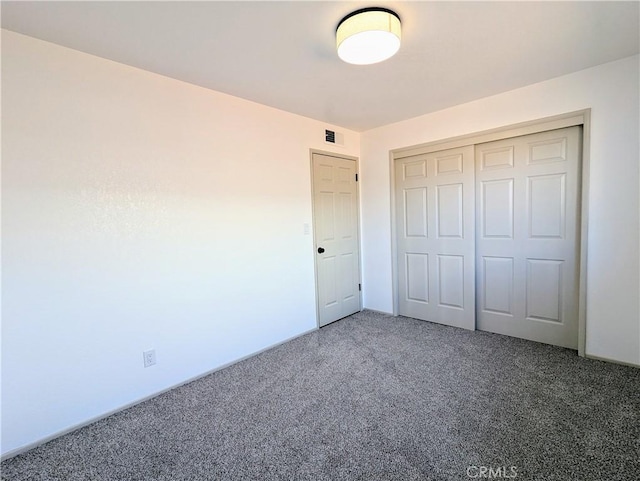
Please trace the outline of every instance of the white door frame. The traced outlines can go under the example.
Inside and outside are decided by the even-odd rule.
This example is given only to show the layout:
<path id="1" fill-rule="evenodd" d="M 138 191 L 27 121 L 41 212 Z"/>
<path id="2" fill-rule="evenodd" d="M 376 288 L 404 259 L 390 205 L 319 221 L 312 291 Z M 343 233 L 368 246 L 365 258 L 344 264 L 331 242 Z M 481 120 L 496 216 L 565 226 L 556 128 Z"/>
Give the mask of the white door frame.
<path id="1" fill-rule="evenodd" d="M 314 200 L 314 180 L 313 155 L 317 154 L 355 162 L 356 170 L 356 175 L 359 175 L 359 158 L 357 157 L 316 149 L 309 149 L 309 156 L 310 175 L 311 189 L 312 217 L 312 236 L 314 267 L 315 298 L 316 310 L 316 326 L 320 329 L 320 321 L 318 283 L 318 258 L 316 254 L 317 243 L 316 240 L 315 222 L 316 216 L 316 208 Z M 356 216 L 357 228 L 358 260 L 358 272 L 360 288 L 359 293 L 359 309 L 362 310 L 362 256 L 361 233 L 360 210 L 360 201 L 359 178 L 356 184 L 357 208 Z"/>
<path id="2" fill-rule="evenodd" d="M 396 149 L 389 151 L 390 165 L 391 209 L 391 234 L 393 313 L 394 317 L 398 315 L 398 269 L 397 263 L 395 185 L 395 161 L 407 157 L 448 149 L 498 140 L 568 127 L 583 126 L 583 134 L 581 154 L 581 174 L 580 184 L 581 188 L 579 217 L 580 221 L 580 249 L 578 253 L 578 263 L 579 267 L 578 286 L 579 297 L 578 302 L 578 354 L 584 357 L 586 344 L 586 303 L 587 257 L 588 209 L 590 140 L 590 125 L 591 109 L 582 110 L 540 119 L 430 142 L 418 145 Z"/>

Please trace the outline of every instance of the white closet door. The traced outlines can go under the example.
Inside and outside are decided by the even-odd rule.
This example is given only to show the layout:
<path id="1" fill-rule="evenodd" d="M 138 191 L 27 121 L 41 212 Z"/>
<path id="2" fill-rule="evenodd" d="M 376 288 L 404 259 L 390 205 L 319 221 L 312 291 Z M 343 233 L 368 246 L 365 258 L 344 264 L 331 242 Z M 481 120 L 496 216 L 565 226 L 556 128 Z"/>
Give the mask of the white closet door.
<path id="1" fill-rule="evenodd" d="M 563 129 L 476 145 L 477 313 L 477 325 L 478 329 L 576 349 L 577 343 L 579 225 L 578 213 L 580 186 L 579 172 L 581 127 Z"/>
<path id="2" fill-rule="evenodd" d="M 395 164 L 398 273 L 399 315 L 470 329 L 475 328 L 474 221 L 474 149 L 469 146 L 400 159 Z"/>

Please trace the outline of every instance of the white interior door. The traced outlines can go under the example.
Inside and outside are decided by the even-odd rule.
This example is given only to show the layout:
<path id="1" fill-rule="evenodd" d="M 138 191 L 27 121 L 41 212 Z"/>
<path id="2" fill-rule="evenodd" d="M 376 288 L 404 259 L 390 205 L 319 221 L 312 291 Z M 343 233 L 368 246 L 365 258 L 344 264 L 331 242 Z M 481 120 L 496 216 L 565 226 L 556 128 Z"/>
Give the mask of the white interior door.
<path id="1" fill-rule="evenodd" d="M 395 182 L 397 234 L 398 298 L 399 315 L 470 329 L 475 329 L 475 295 L 474 152 L 473 145 L 400 159 L 395 162 Z"/>
<path id="2" fill-rule="evenodd" d="M 578 213 L 580 182 L 579 175 L 581 127 L 563 129 L 476 145 L 477 239 L 477 325 L 478 329 L 576 349 L 577 345 L 579 224 Z"/>
<path id="3" fill-rule="evenodd" d="M 360 291 L 359 249 L 358 230 L 358 203 L 355 161 L 314 153 L 312 157 L 314 226 L 316 265 L 316 279 L 319 326 L 325 325 L 361 310 Z"/>

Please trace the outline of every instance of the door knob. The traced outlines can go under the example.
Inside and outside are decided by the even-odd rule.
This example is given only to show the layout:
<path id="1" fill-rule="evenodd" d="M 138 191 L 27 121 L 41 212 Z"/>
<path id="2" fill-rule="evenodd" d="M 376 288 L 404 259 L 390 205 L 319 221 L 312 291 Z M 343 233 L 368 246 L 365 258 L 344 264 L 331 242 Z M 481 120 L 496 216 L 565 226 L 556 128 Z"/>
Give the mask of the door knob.
<path id="1" fill-rule="evenodd" d="M 325 252 L 325 249 L 323 247 L 319 247 L 317 250 L 317 252 L 321 254 Z"/>

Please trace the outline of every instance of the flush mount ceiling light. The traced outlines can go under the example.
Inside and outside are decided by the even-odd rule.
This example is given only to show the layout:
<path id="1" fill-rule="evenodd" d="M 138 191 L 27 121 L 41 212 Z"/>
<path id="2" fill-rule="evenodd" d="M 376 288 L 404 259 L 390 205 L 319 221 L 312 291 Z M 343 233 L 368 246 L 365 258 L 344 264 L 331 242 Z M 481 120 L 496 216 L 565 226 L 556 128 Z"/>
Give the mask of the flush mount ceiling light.
<path id="1" fill-rule="evenodd" d="M 401 24 L 399 16 L 393 11 L 383 8 L 374 7 L 357 10 L 344 17 L 340 22 L 336 31 L 336 40 L 338 56 L 345 62 L 358 65 L 374 64 L 385 60 L 393 56 L 400 49 L 401 35 Z"/>

